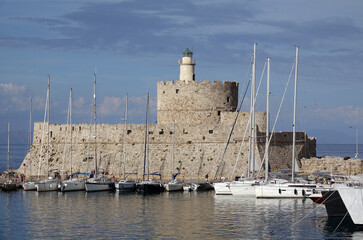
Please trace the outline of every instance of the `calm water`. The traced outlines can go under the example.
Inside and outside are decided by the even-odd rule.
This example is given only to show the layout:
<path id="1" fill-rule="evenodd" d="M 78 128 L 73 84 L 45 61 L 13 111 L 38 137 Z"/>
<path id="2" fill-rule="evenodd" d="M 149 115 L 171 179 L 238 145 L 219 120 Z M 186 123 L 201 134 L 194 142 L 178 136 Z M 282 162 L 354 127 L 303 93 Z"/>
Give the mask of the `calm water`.
<path id="1" fill-rule="evenodd" d="M 303 200 L 280 200 L 276 199 L 266 200 L 252 198 L 248 199 L 229 196 L 215 196 L 214 192 L 204 193 L 178 193 L 147 196 L 136 194 L 120 195 L 116 192 L 102 192 L 96 193 L 76 192 L 70 193 L 50 192 L 41 193 L 19 191 L 10 193 L 0 192 L 1 214 L 0 239 L 48 239 L 52 238 L 61 239 L 338 239 L 363 239 L 363 232 L 343 227 L 333 234 L 338 222 L 328 222 L 324 207 L 313 204 L 309 199 Z"/>
<path id="2" fill-rule="evenodd" d="M 269 200 L 228 196 L 215 196 L 214 192 L 170 193 L 147 196 L 132 194 L 121 195 L 116 192 L 101 192 L 97 193 L 75 192 L 66 193 L 54 192 L 43 192 L 45 193 L 17 191 L 8 193 L 0 192 L 0 239 L 48 239 L 52 238 L 61 239 L 363 239 L 363 231 L 352 228 L 343 224 L 335 233 L 334 230 L 340 222 L 327 218 L 324 206 L 314 204 L 310 199 L 303 200 L 284 199 L 286 200 L 273 199 Z M 13 154 L 14 167 L 18 166 L 26 153 L 26 146 L 18 145 L 18 152 Z M 1 150 L 1 159 L 6 159 L 6 147 Z M 6 163 L 0 167 L 6 168 Z"/>

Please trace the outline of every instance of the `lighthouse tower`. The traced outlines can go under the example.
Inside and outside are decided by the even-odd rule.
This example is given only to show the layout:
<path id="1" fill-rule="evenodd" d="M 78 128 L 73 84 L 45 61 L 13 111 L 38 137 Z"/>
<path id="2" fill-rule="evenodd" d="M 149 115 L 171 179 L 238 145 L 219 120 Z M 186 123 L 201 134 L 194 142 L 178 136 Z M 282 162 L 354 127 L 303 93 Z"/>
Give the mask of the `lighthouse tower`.
<path id="1" fill-rule="evenodd" d="M 214 125 L 222 123 L 222 118 L 226 112 L 232 112 L 236 111 L 238 103 L 238 82 L 232 81 L 217 81 L 201 80 L 199 83 L 195 78 L 194 67 L 196 63 L 192 58 L 192 52 L 187 48 L 183 53 L 182 60 L 178 61 L 180 68 L 180 79 L 176 81 L 159 81 L 157 84 L 157 124 L 164 124 L 187 124 L 189 125 L 202 124 Z"/>
<path id="2" fill-rule="evenodd" d="M 186 82 L 195 81 L 195 79 L 194 66 L 196 65 L 196 61 L 192 59 L 193 53 L 187 48 L 182 54 L 183 56 L 181 60 L 178 60 L 178 62 L 180 66 L 180 80 L 184 80 Z"/>

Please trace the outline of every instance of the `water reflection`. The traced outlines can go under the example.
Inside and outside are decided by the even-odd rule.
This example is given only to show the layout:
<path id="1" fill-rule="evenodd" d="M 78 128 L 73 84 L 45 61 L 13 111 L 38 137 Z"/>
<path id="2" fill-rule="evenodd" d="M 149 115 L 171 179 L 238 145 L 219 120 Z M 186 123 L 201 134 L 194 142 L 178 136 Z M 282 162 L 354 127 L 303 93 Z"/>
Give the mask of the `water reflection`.
<path id="1" fill-rule="evenodd" d="M 143 195 L 135 193 L 111 192 L 68 192 L 64 193 L 56 192 L 28 192 L 19 191 L 11 193 L 0 193 L 1 207 L 0 224 L 0 239 L 17 239 L 21 238 L 42 239 L 56 238 L 63 239 L 170 239 L 332 239 L 336 238 L 351 239 L 362 239 L 363 232 L 342 225 L 336 233 L 332 233 L 339 223 L 327 218 L 324 206 L 314 204 L 310 200 L 292 199 L 267 199 L 241 198 L 230 196 L 215 196 L 213 192 L 186 192 L 166 193 L 154 195 Z"/>

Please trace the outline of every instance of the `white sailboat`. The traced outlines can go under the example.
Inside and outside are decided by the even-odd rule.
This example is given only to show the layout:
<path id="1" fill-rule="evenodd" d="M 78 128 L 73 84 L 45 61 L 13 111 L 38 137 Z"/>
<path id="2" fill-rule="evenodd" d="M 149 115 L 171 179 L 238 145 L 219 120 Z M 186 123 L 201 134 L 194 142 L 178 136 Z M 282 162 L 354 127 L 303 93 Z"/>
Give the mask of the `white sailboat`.
<path id="1" fill-rule="evenodd" d="M 278 181 L 277 183 L 270 183 L 256 187 L 256 197 L 259 198 L 303 198 L 308 196 L 312 194 L 313 190 L 316 186 L 316 184 L 302 183 L 295 183 L 295 177 L 296 161 L 295 157 L 296 127 L 296 109 L 297 93 L 298 71 L 298 59 L 299 47 L 296 47 L 295 72 L 295 76 L 294 99 L 294 104 L 293 127 L 293 136 L 292 159 L 292 177 L 291 182 L 286 182 L 282 183 Z"/>
<path id="2" fill-rule="evenodd" d="M 125 109 L 124 124 L 124 139 L 123 158 L 123 175 L 124 179 L 122 179 L 115 183 L 115 186 L 116 190 L 123 191 L 135 191 L 136 189 L 136 184 L 135 180 L 130 179 L 126 179 L 126 148 L 127 128 L 127 121 L 128 101 L 128 94 L 126 93 Z"/>
<path id="3" fill-rule="evenodd" d="M 254 45 L 253 60 L 252 76 L 251 97 L 251 103 L 250 120 L 249 118 L 250 124 L 249 154 L 248 169 L 248 178 L 241 178 L 235 181 L 233 181 L 229 184 L 229 188 L 232 195 L 234 196 L 255 197 L 255 187 L 258 183 L 254 180 L 255 174 L 255 146 L 254 148 L 255 140 L 255 113 L 256 91 L 256 58 L 257 44 L 255 41 Z M 250 171 L 252 171 L 252 177 L 250 177 Z"/>
<path id="4" fill-rule="evenodd" d="M 94 74 L 94 123 L 94 127 L 95 141 L 94 146 L 95 144 L 94 160 L 95 172 L 94 177 L 87 180 L 85 184 L 85 188 L 87 192 L 104 191 L 110 190 L 114 189 L 115 185 L 113 181 L 109 180 L 105 175 L 99 177 L 98 175 L 97 156 L 97 131 L 96 104 L 96 74 Z"/>
<path id="5" fill-rule="evenodd" d="M 77 175 L 73 175 L 72 166 L 72 134 L 73 130 L 72 123 L 72 87 L 70 90 L 69 110 L 70 122 L 70 127 L 69 125 L 70 131 L 70 179 L 63 181 L 60 184 L 60 190 L 63 192 L 70 191 L 85 190 L 85 179 L 83 178 L 75 178 L 73 177 Z"/>
<path id="6" fill-rule="evenodd" d="M 176 179 L 176 177 L 180 174 L 178 173 L 173 173 L 174 167 L 174 159 L 175 153 L 174 155 L 175 143 L 175 121 L 173 121 L 173 126 L 172 145 L 172 158 L 171 165 L 172 180 L 168 182 L 168 183 L 164 185 L 166 191 L 170 192 L 171 191 L 183 191 L 184 182 L 180 180 Z"/>
<path id="7" fill-rule="evenodd" d="M 37 190 L 39 192 L 50 191 L 54 191 L 58 190 L 58 185 L 60 181 L 60 177 L 58 173 L 56 172 L 55 171 L 54 176 L 49 176 L 49 146 L 50 138 L 49 134 L 50 116 L 50 76 L 48 76 L 47 100 L 46 102 L 47 116 L 48 120 L 47 123 L 47 152 L 46 156 L 47 162 L 47 178 L 40 181 L 36 184 Z"/>
<path id="8" fill-rule="evenodd" d="M 23 185 L 22 186 L 24 191 L 29 191 L 36 190 L 36 182 L 31 180 L 32 170 L 32 157 L 31 150 L 29 150 L 29 165 L 28 163 L 29 171 L 29 181 L 24 181 Z M 30 98 L 30 123 L 29 130 L 30 128 L 29 135 L 29 145 L 31 148 L 32 144 L 32 98 Z"/>

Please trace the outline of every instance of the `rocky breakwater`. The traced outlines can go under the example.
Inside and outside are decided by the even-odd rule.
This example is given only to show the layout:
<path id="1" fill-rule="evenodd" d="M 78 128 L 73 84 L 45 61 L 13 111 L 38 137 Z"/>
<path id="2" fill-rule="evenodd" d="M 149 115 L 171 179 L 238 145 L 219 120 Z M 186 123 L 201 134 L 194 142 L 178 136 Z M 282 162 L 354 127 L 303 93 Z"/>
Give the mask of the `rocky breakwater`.
<path id="1" fill-rule="evenodd" d="M 302 166 L 300 170 L 305 173 L 324 172 L 332 172 L 335 174 L 352 175 L 356 175 L 358 170 L 358 174 L 363 174 L 363 160 L 359 159 L 345 158 L 333 156 L 327 156 L 323 157 L 301 158 L 301 166 Z"/>

